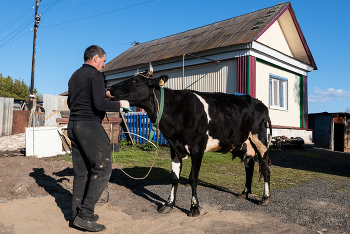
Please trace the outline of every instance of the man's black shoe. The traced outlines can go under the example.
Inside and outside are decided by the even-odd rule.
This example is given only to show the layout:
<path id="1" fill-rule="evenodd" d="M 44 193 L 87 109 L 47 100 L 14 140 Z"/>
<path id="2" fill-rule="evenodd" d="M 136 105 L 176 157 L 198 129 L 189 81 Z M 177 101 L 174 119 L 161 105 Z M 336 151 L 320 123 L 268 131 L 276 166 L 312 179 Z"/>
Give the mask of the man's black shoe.
<path id="1" fill-rule="evenodd" d="M 73 222 L 73 225 L 79 228 L 93 232 L 97 232 L 105 230 L 107 228 L 104 225 L 96 223 L 95 221 L 88 221 L 83 219 L 78 216 L 76 216 Z"/>
<path id="2" fill-rule="evenodd" d="M 93 214 L 92 217 L 88 216 L 85 216 L 82 218 L 88 221 L 95 221 L 95 222 L 99 219 L 99 215 L 95 214 Z M 74 221 L 74 218 L 73 219 Z"/>
<path id="3" fill-rule="evenodd" d="M 91 217 L 85 219 L 88 221 L 95 221 L 96 222 L 99 218 L 100 217 L 96 214 L 93 214 L 93 217 L 89 218 Z"/>

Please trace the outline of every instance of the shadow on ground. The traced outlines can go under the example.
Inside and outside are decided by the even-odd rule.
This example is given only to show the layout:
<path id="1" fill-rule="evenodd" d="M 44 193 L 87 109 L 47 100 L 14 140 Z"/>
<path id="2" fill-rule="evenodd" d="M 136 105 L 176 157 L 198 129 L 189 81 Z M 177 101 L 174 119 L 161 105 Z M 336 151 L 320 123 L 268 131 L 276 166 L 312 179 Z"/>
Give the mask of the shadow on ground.
<path id="1" fill-rule="evenodd" d="M 123 186 L 131 190 L 134 194 L 143 198 L 158 206 L 158 210 L 169 196 L 171 186 L 170 183 L 171 175 L 166 169 L 154 167 L 150 173 L 149 178 L 154 178 L 154 176 L 160 176 L 162 177 L 161 181 L 165 178 L 168 182 L 159 182 L 150 180 L 136 180 L 131 178 L 126 175 L 119 169 L 113 169 L 111 178 L 110 182 Z M 213 184 L 205 182 L 200 180 L 198 185 L 202 187 L 208 188 L 222 192 L 238 197 L 239 194 L 229 190 L 227 188 Z M 142 177 L 148 173 L 149 167 L 136 167 L 125 169 L 125 172 L 134 177 Z M 153 185 L 160 185 L 164 188 L 160 189 L 158 194 L 146 188 Z M 189 187 L 188 183 L 184 183 L 184 181 L 188 181 L 188 178 L 182 177 L 180 175 L 180 184 Z M 247 199 L 254 204 L 258 204 L 260 200 L 252 198 Z M 188 210 L 183 208 L 179 206 L 174 206 L 183 212 L 187 214 Z M 182 196 L 184 195 L 178 192 L 178 196 Z M 188 203 L 188 207 L 190 207 L 190 203 Z M 163 185 L 167 187 L 165 189 Z M 191 190 L 190 188 L 187 190 Z M 166 190 L 166 192 L 163 191 Z"/>
<path id="2" fill-rule="evenodd" d="M 29 173 L 30 176 L 34 178 L 37 184 L 41 187 L 45 189 L 45 191 L 55 198 L 55 201 L 57 205 L 61 210 L 63 214 L 66 221 L 72 220 L 71 219 L 71 205 L 72 195 L 70 191 L 62 187 L 59 183 L 66 179 L 62 178 L 57 180 L 54 178 L 50 176 L 45 174 L 45 170 L 42 168 L 33 168 L 33 172 Z M 59 176 L 69 176 L 73 173 L 71 168 L 67 168 L 62 171 L 55 173 L 53 173 Z"/>
<path id="3" fill-rule="evenodd" d="M 341 152 L 331 151 L 320 149 L 312 149 L 304 150 L 300 149 L 296 150 L 289 149 L 291 150 L 287 150 L 279 152 L 274 150 L 269 152 L 271 153 L 269 155 L 272 162 L 272 165 L 286 168 L 290 168 L 310 171 L 329 174 L 341 176 L 350 177 L 350 154 Z"/>

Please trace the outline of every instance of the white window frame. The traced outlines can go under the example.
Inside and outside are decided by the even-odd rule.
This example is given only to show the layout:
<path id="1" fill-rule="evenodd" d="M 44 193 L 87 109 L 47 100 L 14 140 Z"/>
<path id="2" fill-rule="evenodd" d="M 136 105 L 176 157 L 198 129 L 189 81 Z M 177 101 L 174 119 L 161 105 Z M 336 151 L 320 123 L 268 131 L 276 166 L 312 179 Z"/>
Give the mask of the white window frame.
<path id="1" fill-rule="evenodd" d="M 283 110 L 288 111 L 288 79 L 283 78 L 272 74 L 270 74 L 269 83 L 269 107 L 270 109 Z"/>

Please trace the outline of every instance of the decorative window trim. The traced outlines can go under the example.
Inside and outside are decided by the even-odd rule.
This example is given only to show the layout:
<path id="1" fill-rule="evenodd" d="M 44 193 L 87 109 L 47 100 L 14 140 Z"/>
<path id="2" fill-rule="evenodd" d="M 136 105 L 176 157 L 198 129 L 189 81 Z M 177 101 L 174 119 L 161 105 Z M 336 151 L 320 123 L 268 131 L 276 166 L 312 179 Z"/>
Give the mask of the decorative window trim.
<path id="1" fill-rule="evenodd" d="M 279 110 L 288 111 L 288 79 L 271 74 L 269 76 L 269 108 L 272 109 Z M 274 94 L 277 90 L 278 93 L 277 100 Z M 281 97 L 282 94 L 282 99 Z M 274 99 L 272 98 L 275 97 Z"/>

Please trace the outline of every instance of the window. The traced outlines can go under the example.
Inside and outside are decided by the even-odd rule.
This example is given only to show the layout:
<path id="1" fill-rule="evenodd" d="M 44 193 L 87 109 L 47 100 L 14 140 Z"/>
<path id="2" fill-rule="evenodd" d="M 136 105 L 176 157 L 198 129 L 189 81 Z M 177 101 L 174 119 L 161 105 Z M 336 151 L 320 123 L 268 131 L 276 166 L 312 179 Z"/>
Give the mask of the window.
<path id="1" fill-rule="evenodd" d="M 273 109 L 284 110 L 288 110 L 288 80 L 274 75 L 270 75 L 269 83 L 270 81 L 269 90 L 269 96 L 270 108 Z"/>

